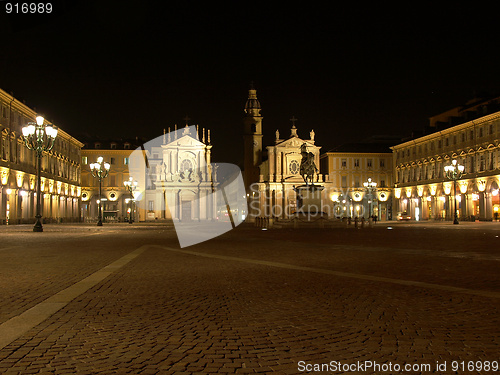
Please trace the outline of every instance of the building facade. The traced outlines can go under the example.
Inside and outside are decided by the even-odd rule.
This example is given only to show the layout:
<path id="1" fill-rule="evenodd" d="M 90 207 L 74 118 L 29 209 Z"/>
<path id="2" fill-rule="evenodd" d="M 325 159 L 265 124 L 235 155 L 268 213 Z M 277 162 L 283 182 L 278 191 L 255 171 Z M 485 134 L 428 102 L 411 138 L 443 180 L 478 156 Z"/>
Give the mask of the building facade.
<path id="1" fill-rule="evenodd" d="M 137 149 L 132 157 L 132 174 L 138 178 L 140 207 L 145 213 L 145 220 L 151 221 L 164 220 L 171 220 L 179 222 L 210 220 L 216 220 L 218 216 L 218 209 L 214 192 L 217 186 L 217 171 L 212 168 L 211 157 L 212 148 L 209 130 L 201 129 L 201 135 L 198 126 L 190 126 L 186 125 L 183 129 L 165 132 L 163 136 L 145 143 L 142 149 Z"/>
<path id="2" fill-rule="evenodd" d="M 268 159 L 263 161 L 262 126 L 261 106 L 255 89 L 251 86 L 244 110 L 244 133 L 245 151 L 244 174 L 249 210 L 248 221 L 252 222 L 259 218 L 264 218 L 274 220 L 288 220 L 303 214 L 316 218 L 323 217 L 331 217 L 330 198 L 332 186 L 327 177 L 319 172 L 320 154 L 321 147 L 316 144 L 314 129 L 309 132 L 309 137 L 302 138 L 295 124 L 296 119 L 292 119 L 293 123 L 289 132 L 284 136 L 276 129 L 274 144 L 265 147 Z M 300 172 L 301 163 L 303 156 L 303 152 L 310 153 L 318 172 L 314 174 L 314 182 L 317 196 L 314 205 L 314 212 L 310 209 L 304 213 L 303 196 L 299 192 L 306 184 Z"/>
<path id="3" fill-rule="evenodd" d="M 321 172 L 328 176 L 328 181 L 332 183 L 331 196 L 332 211 L 335 218 L 350 217 L 361 217 L 368 218 L 373 216 L 380 220 L 392 220 L 392 193 L 393 181 L 392 152 L 386 144 L 374 142 L 342 145 L 321 155 Z M 375 187 L 364 186 L 369 182 L 376 183 Z"/>
<path id="4" fill-rule="evenodd" d="M 130 176 L 129 172 L 130 154 L 138 147 L 139 139 L 132 140 L 86 140 L 81 151 L 82 160 L 81 187 L 81 216 L 83 221 L 88 222 L 96 222 L 98 217 L 98 208 L 99 200 L 101 200 L 102 212 L 104 221 L 119 222 L 129 220 L 131 215 L 134 221 L 145 220 L 144 212 L 140 212 L 134 205 L 132 194 L 124 185 L 124 181 L 128 181 Z M 101 180 L 101 196 L 99 196 L 99 179 L 91 175 L 90 164 L 95 163 L 99 157 L 103 157 L 103 161 L 110 164 L 109 175 Z"/>
<path id="5" fill-rule="evenodd" d="M 394 193 L 396 210 L 407 212 L 413 219 L 434 219 L 451 220 L 454 216 L 455 198 L 457 203 L 457 216 L 463 220 L 491 220 L 497 218 L 500 208 L 499 193 L 500 171 L 500 98 L 485 100 L 475 100 L 430 119 L 428 134 L 410 139 L 393 147 L 395 188 Z M 460 164 L 465 166 L 464 175 L 457 182 L 455 195 L 454 183 L 445 176 L 444 167 L 451 164 L 454 159 Z"/>
<path id="6" fill-rule="evenodd" d="M 31 223 L 35 222 L 36 206 L 36 182 L 37 178 L 36 159 L 36 153 L 25 146 L 22 129 L 29 122 L 34 122 L 37 114 L 34 110 L 4 91 L 0 89 L 0 181 L 1 185 L 0 206 L 0 223 L 5 224 Z M 42 217 L 44 222 L 63 222 L 80 220 L 80 200 L 81 148 L 83 144 L 59 128 L 53 149 L 43 153 L 41 164 Z M 45 124 L 51 124 L 46 119 Z"/>

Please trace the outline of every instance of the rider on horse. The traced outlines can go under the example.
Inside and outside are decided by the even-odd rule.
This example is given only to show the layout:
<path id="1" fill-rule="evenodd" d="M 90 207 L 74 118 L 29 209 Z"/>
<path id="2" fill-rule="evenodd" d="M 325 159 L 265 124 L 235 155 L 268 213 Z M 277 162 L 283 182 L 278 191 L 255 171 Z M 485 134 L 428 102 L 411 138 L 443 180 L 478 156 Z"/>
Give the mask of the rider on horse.
<path id="1" fill-rule="evenodd" d="M 306 143 L 301 144 L 301 150 L 302 158 L 300 166 L 300 172 L 307 186 L 309 180 L 313 186 L 314 184 L 314 173 L 319 172 L 314 162 L 314 155 L 312 152 L 308 152 Z"/>

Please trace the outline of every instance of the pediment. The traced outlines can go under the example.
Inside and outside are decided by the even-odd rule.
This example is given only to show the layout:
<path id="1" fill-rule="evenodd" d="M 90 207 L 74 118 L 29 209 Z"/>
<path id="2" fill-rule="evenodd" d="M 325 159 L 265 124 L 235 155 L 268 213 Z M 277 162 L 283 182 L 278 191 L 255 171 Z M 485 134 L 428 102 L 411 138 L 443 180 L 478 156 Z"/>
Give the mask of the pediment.
<path id="1" fill-rule="evenodd" d="M 303 140 L 297 137 L 291 137 L 291 138 L 284 140 L 276 145 L 276 147 L 298 148 L 304 143 L 306 143 L 308 147 L 316 148 L 320 148 L 309 141 Z"/>
<path id="2" fill-rule="evenodd" d="M 178 147 L 201 148 L 205 147 L 205 144 L 189 135 L 185 135 L 167 144 L 162 146 L 163 147 L 167 148 Z"/>

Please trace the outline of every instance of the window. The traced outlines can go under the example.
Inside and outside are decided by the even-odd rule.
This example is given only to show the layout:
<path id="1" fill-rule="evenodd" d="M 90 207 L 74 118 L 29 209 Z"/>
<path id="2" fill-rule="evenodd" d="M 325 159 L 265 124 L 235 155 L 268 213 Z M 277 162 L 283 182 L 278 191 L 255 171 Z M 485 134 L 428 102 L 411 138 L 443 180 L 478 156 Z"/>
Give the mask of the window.
<path id="1" fill-rule="evenodd" d="M 292 160 L 289 165 L 289 170 L 291 174 L 298 174 L 300 169 L 300 165 L 299 165 L 298 161 L 294 160 Z"/>
<path id="2" fill-rule="evenodd" d="M 355 167 L 359 167 L 360 163 L 360 160 L 359 159 L 355 159 L 354 161 L 354 165 Z"/>
<path id="3" fill-rule="evenodd" d="M 342 176 L 341 179 L 341 183 L 342 187 L 345 187 L 343 188 L 347 187 L 347 176 Z"/>
<path id="4" fill-rule="evenodd" d="M 479 137 L 483 137 L 483 129 L 481 126 L 479 129 Z"/>
<path id="5" fill-rule="evenodd" d="M 191 161 L 189 159 L 185 159 L 181 162 L 180 167 L 180 172 L 182 172 L 192 170 L 192 166 L 193 168 Z"/>
<path id="6" fill-rule="evenodd" d="M 110 160 L 110 164 L 113 165 L 115 164 L 115 158 L 111 157 Z"/>
<path id="7" fill-rule="evenodd" d="M 117 148 L 117 144 L 113 142 L 114 143 L 111 143 L 110 147 L 111 145 L 111 149 L 116 149 Z"/>
<path id="8" fill-rule="evenodd" d="M 346 159 L 342 159 L 341 161 L 341 165 L 343 168 L 347 167 L 347 161 Z"/>
<path id="9" fill-rule="evenodd" d="M 126 157 L 124 159 L 124 165 L 129 165 L 129 159 L 130 158 Z"/>
<path id="10" fill-rule="evenodd" d="M 461 141 L 464 142 L 465 142 L 465 133 L 462 133 L 461 136 Z"/>
<path id="11" fill-rule="evenodd" d="M 95 149 L 100 149 L 101 148 L 101 144 L 97 142 L 94 144 Z"/>
<path id="12" fill-rule="evenodd" d="M 88 157 L 86 156 L 82 156 L 82 164 L 87 165 L 88 163 Z"/>
<path id="13" fill-rule="evenodd" d="M 152 200 L 148 201 L 148 209 L 149 211 L 153 211 L 154 209 L 154 202 L 155 201 Z"/>
<path id="14" fill-rule="evenodd" d="M 379 165 L 380 163 L 380 168 L 384 168 L 385 166 L 385 161 L 384 159 L 380 159 Z"/>
<path id="15" fill-rule="evenodd" d="M 386 187 L 385 184 L 385 180 L 380 180 L 380 185 L 378 185 L 382 188 Z"/>
<path id="16" fill-rule="evenodd" d="M 370 168 L 372 167 L 372 159 L 368 159 L 367 162 L 367 167 Z"/>

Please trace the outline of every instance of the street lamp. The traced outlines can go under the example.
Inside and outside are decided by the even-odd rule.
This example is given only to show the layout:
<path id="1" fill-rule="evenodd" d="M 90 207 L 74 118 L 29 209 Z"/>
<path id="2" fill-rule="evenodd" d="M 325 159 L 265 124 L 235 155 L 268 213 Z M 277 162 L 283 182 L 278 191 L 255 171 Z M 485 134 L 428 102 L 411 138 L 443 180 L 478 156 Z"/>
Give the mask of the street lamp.
<path id="1" fill-rule="evenodd" d="M 103 163 L 103 157 L 97 157 L 97 162 L 90 164 L 91 173 L 93 177 L 98 178 L 99 182 L 99 192 L 98 215 L 98 219 L 97 226 L 102 226 L 102 198 L 101 194 L 102 184 L 102 179 L 108 176 L 110 165 L 109 163 Z"/>
<path id="2" fill-rule="evenodd" d="M 124 181 L 124 184 L 127 189 L 130 193 L 132 197 L 131 202 L 130 208 L 129 224 L 132 224 L 133 221 L 132 216 L 132 212 L 134 208 L 133 204 L 135 203 L 133 192 L 137 186 L 137 181 L 133 181 L 133 178 L 131 177 L 130 176 L 128 181 Z"/>
<path id="3" fill-rule="evenodd" d="M 369 212 L 369 218 L 371 218 L 371 212 L 372 196 L 372 190 L 376 188 L 377 184 L 376 182 L 373 182 L 371 178 L 368 178 L 368 181 L 363 183 L 364 187 L 367 189 L 370 200 L 368 204 Z"/>
<path id="4" fill-rule="evenodd" d="M 457 160 L 453 159 L 451 165 L 448 165 L 444 167 L 446 177 L 451 180 L 453 180 L 454 190 L 454 219 L 453 224 L 459 224 L 458 220 L 457 209 L 456 186 L 456 181 L 462 177 L 463 175 L 464 170 L 464 166 L 459 164 L 458 164 Z"/>
<path id="5" fill-rule="evenodd" d="M 44 119 L 41 115 L 36 117 L 36 122 L 30 122 L 22 128 L 22 132 L 26 147 L 36 152 L 37 164 L 37 190 L 36 194 L 37 198 L 36 203 L 36 214 L 35 216 L 36 220 L 33 229 L 34 232 L 42 232 L 43 228 L 41 220 L 41 171 L 41 159 L 44 152 L 48 152 L 53 148 L 55 139 L 58 131 L 56 126 L 50 125 L 44 125 Z"/>

